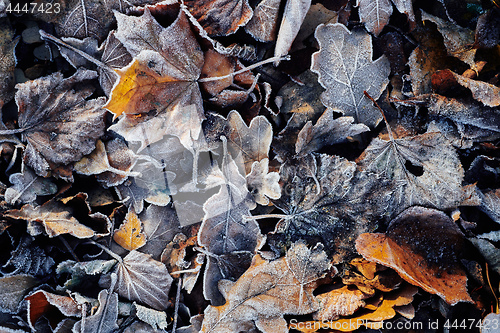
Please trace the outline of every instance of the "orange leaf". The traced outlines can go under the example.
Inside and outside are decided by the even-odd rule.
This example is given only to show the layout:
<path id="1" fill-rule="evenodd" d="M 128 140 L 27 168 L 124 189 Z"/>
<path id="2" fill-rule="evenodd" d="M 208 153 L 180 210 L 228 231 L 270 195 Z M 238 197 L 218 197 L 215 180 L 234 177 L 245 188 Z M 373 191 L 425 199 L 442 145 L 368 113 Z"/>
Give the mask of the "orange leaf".
<path id="1" fill-rule="evenodd" d="M 390 223 L 386 234 L 378 233 L 369 233 L 361 234 L 356 241 L 356 249 L 367 259 L 392 268 L 397 271 L 400 276 L 408 282 L 421 288 L 430 293 L 438 295 L 451 305 L 461 301 L 473 302 L 466 290 L 467 276 L 458 263 L 457 254 L 463 241 L 463 235 L 450 217 L 440 211 L 421 207 L 413 207 L 406 210 Z"/>
<path id="2" fill-rule="evenodd" d="M 116 230 L 113 236 L 114 241 L 124 248 L 130 251 L 135 250 L 141 247 L 146 244 L 146 235 L 141 232 L 142 224 L 139 218 L 135 212 L 133 208 L 131 208 L 125 217 L 124 221 L 118 230 Z"/>

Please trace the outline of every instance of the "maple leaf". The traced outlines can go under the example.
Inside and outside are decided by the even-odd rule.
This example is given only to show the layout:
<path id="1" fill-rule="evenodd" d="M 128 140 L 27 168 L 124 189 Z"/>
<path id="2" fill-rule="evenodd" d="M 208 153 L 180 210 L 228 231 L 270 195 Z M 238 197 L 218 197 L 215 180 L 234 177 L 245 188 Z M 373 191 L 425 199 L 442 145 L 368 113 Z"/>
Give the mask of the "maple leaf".
<path id="1" fill-rule="evenodd" d="M 235 282 L 226 281 L 220 284 L 226 301 L 224 305 L 215 307 L 209 306 L 205 311 L 202 332 L 238 332 L 242 330 L 249 331 L 255 326 L 264 333 L 271 332 L 288 332 L 287 325 L 283 315 L 288 314 L 305 314 L 310 313 L 318 309 L 318 303 L 312 293 L 318 284 L 317 280 L 323 276 L 329 267 L 328 258 L 320 245 L 310 250 L 304 243 L 298 242 L 291 245 L 285 257 L 271 262 L 263 260 L 259 255 L 255 257 L 250 268 Z"/>
<path id="2" fill-rule="evenodd" d="M 311 154 L 303 157 L 288 160 L 280 167 L 280 177 L 283 183 L 281 198 L 272 202 L 285 213 L 282 220 L 277 224 L 275 234 L 269 237 L 272 245 L 279 248 L 283 246 L 281 238 L 285 237 L 285 242 L 303 239 L 312 244 L 319 242 L 323 243 L 327 252 L 333 255 L 333 261 L 337 263 L 343 261 L 354 253 L 354 241 L 358 235 L 375 227 L 375 219 L 383 214 L 389 198 L 390 190 L 386 188 L 387 182 L 383 179 L 356 172 L 356 164 L 340 157 L 323 154 Z"/>
<path id="3" fill-rule="evenodd" d="M 232 1 L 224 0 L 185 0 L 184 3 L 188 8 L 189 10 L 197 19 L 210 36 L 220 36 L 232 34 L 236 32 L 240 26 L 246 25 L 253 15 L 253 12 L 247 0 L 236 0 Z"/>
<path id="4" fill-rule="evenodd" d="M 189 22 L 182 10 L 170 27 L 164 28 L 154 19 L 147 7 L 141 17 L 133 17 L 115 13 L 118 24 L 118 28 L 115 35 L 135 59 L 130 65 L 118 71 L 120 79 L 114 88 L 106 107 L 117 116 L 123 113 L 130 114 L 147 114 L 153 110 L 154 115 L 167 111 L 174 105 L 186 106 L 192 104 L 196 107 L 201 117 L 203 113 L 202 100 L 197 81 L 200 75 L 204 60 L 202 51 L 190 27 Z"/>
<path id="5" fill-rule="evenodd" d="M 390 72 L 390 64 L 384 55 L 373 62 L 372 57 L 371 35 L 362 30 L 349 31 L 344 25 L 338 24 L 319 25 L 316 30 L 315 36 L 320 45 L 320 51 L 313 54 L 312 59 L 311 70 L 319 75 L 318 81 L 327 91 L 321 95 L 321 101 L 327 108 L 338 109 L 346 115 L 354 117 L 356 122 L 360 122 L 372 127 L 376 126 L 381 119 L 380 112 L 374 107 L 369 99 L 362 92 L 366 91 L 375 99 L 379 98 L 388 83 L 388 76 Z"/>
<path id="6" fill-rule="evenodd" d="M 117 243 L 124 248 L 129 251 L 138 249 L 146 244 L 146 235 L 142 231 L 142 225 L 141 221 L 135 212 L 133 208 L 128 211 L 122 224 L 119 229 L 114 232 L 113 236 L 113 240 Z"/>
<path id="7" fill-rule="evenodd" d="M 96 72 L 85 70 L 78 70 L 73 76 L 64 79 L 61 73 L 55 73 L 49 76 L 17 85 L 16 102 L 19 108 L 19 129 L 11 131 L 22 134 L 23 140 L 28 142 L 24 156 L 25 162 L 40 176 L 48 176 L 52 165 L 65 165 L 79 160 L 94 149 L 96 139 L 104 134 L 104 111 L 101 107 L 104 103 L 104 98 L 85 100 L 93 93 L 94 89 L 90 81 L 96 77 Z"/>
<path id="8" fill-rule="evenodd" d="M 467 292 L 466 285 L 467 278 L 458 260 L 458 256 L 463 246 L 464 238 L 462 233 L 450 217 L 440 211 L 416 206 L 406 210 L 390 222 L 386 233 L 361 234 L 356 241 L 356 249 L 367 259 L 395 269 L 401 277 L 410 283 L 421 287 L 428 292 L 438 295 L 451 305 L 461 301 L 473 302 Z M 416 271 L 414 267 L 420 267 Z"/>
<path id="9" fill-rule="evenodd" d="M 462 200 L 463 194 L 462 189 L 463 169 L 455 150 L 440 132 L 430 132 L 414 136 L 396 138 L 390 127 L 388 127 L 388 136 L 382 135 L 372 141 L 357 161 L 359 169 L 383 175 L 394 182 L 395 189 L 388 214 L 392 216 L 411 206 L 418 205 L 424 205 L 443 209 L 456 207 Z"/>

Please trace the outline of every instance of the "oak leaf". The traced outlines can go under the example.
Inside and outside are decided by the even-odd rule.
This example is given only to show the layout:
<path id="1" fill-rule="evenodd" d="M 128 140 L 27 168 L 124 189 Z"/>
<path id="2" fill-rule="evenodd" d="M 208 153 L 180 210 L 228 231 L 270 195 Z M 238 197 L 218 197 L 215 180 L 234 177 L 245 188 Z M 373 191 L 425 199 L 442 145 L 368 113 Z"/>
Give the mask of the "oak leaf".
<path id="1" fill-rule="evenodd" d="M 93 92 L 94 88 L 90 81 L 96 77 L 96 72 L 80 69 L 71 77 L 64 79 L 61 73 L 56 73 L 52 75 L 17 85 L 16 102 L 19 108 L 19 129 L 14 131 L 22 134 L 23 140 L 28 142 L 24 156 L 25 162 L 40 176 L 48 176 L 52 165 L 65 165 L 79 160 L 94 149 L 96 139 L 104 134 L 104 116 L 105 110 L 101 109 L 105 98 L 86 100 Z"/>
<path id="2" fill-rule="evenodd" d="M 131 208 L 126 215 L 124 220 L 122 224 L 119 229 L 114 232 L 113 236 L 113 240 L 125 249 L 130 251 L 138 249 L 146 244 L 146 236 L 142 230 L 142 225 L 141 221 L 135 212 L 133 208 Z"/>
<path id="3" fill-rule="evenodd" d="M 220 286 L 226 300 L 224 305 L 215 307 L 209 306 L 205 311 L 202 332 L 238 332 L 242 330 L 249 331 L 256 326 L 263 333 L 272 332 L 288 332 L 286 322 L 282 315 L 289 314 L 306 314 L 317 310 L 319 306 L 312 293 L 318 284 L 317 280 L 323 276 L 329 267 L 329 261 L 321 246 L 310 249 L 302 242 L 293 243 L 285 257 L 271 262 L 263 260 L 259 255 L 255 257 L 250 268 L 234 283 L 229 281 L 221 281 Z"/>
<path id="4" fill-rule="evenodd" d="M 223 36 L 235 33 L 239 27 L 246 25 L 253 15 L 253 12 L 247 0 L 236 0 L 232 1 L 222 0 L 186 0 L 185 3 L 189 10 L 197 19 L 210 36 Z"/>
<path id="5" fill-rule="evenodd" d="M 5 190 L 5 200 L 10 204 L 15 204 L 16 202 L 27 203 L 33 202 L 37 196 L 41 196 L 53 194 L 57 192 L 57 186 L 51 180 L 37 176 L 30 168 L 24 168 L 23 172 L 12 174 L 9 178 L 9 182 L 13 184 L 13 185 Z"/>
<path id="6" fill-rule="evenodd" d="M 113 89 L 111 97 L 106 106 L 116 117 L 123 113 L 131 115 L 145 115 L 149 113 L 155 115 L 168 111 L 175 105 L 184 106 L 194 104 L 201 117 L 203 113 L 202 99 L 197 81 L 200 75 L 204 60 L 202 51 L 190 27 L 189 22 L 184 12 L 180 11 L 176 20 L 169 27 L 164 28 L 154 19 L 147 7 L 143 15 L 139 17 L 128 16 L 115 12 L 118 24 L 118 28 L 115 35 L 123 44 L 135 60 L 126 67 L 118 71 L 120 79 Z"/>
<path id="7" fill-rule="evenodd" d="M 361 234 L 356 241 L 356 249 L 367 259 L 395 269 L 401 277 L 410 283 L 420 287 L 430 293 L 436 294 L 452 305 L 461 301 L 472 302 L 466 287 L 467 278 L 458 260 L 458 256 L 464 244 L 463 234 L 450 217 L 440 211 L 416 206 L 406 210 L 391 221 L 385 234 L 379 233 L 371 233 Z M 415 267 L 420 267 L 416 271 Z"/>
<path id="8" fill-rule="evenodd" d="M 389 62 L 384 55 L 375 61 L 372 60 L 372 43 L 371 36 L 363 30 L 357 30 L 349 31 L 343 24 L 338 24 L 319 25 L 316 30 L 315 36 L 320 45 L 320 51 L 313 54 L 312 59 L 311 70 L 319 75 L 318 81 L 327 91 L 321 95 L 321 101 L 327 108 L 340 110 L 344 115 L 354 117 L 356 122 L 360 122 L 372 127 L 376 126 L 381 119 L 380 113 L 362 92 L 367 91 L 374 99 L 378 99 L 387 85 L 390 68 Z"/>

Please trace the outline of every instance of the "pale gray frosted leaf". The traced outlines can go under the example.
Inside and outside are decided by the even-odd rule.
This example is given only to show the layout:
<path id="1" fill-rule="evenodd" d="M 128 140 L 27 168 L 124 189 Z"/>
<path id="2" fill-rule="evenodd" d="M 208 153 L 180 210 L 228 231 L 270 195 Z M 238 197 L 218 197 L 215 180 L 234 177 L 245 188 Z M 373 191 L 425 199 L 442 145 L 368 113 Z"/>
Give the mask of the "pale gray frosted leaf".
<path id="1" fill-rule="evenodd" d="M 358 159 L 358 165 L 363 170 L 383 175 L 394 182 L 396 189 L 392 197 L 393 202 L 389 211 L 392 216 L 411 206 L 418 205 L 429 206 L 442 209 L 456 208 L 463 199 L 462 183 L 464 172 L 456 151 L 440 132 L 435 132 L 399 138 L 388 137 L 390 139 L 375 138 Z M 410 170 L 409 166 L 421 168 L 421 172 Z"/>
<path id="2" fill-rule="evenodd" d="M 281 192 L 279 184 L 279 173 L 275 172 L 269 172 L 269 159 L 265 158 L 260 161 L 255 161 L 252 166 L 251 171 L 246 177 L 247 186 L 256 203 L 263 205 L 268 205 L 270 199 L 279 199 Z"/>
<path id="3" fill-rule="evenodd" d="M 274 56 L 279 57 L 286 55 L 290 49 L 294 40 L 298 33 L 306 15 L 311 5 L 311 0 L 287 0 L 276 43 Z"/>
<path id="4" fill-rule="evenodd" d="M 477 237 L 482 239 L 486 239 L 493 242 L 497 242 L 500 241 L 500 231 L 492 231 L 490 232 L 477 235 Z"/>
<path id="5" fill-rule="evenodd" d="M 104 274 L 110 271 L 115 265 L 117 261 L 115 260 L 96 260 L 85 262 L 78 262 L 71 260 L 67 260 L 58 264 L 56 269 L 56 273 L 59 274 L 67 273 L 71 274 L 71 278 L 64 283 L 64 286 L 70 289 L 75 288 L 88 279 L 88 275 L 97 275 Z"/>
<path id="6" fill-rule="evenodd" d="M 320 51 L 313 54 L 312 59 L 311 70 L 319 75 L 319 82 L 327 90 L 321 96 L 322 103 L 329 108 L 338 109 L 346 115 L 354 117 L 356 122 L 360 122 L 372 127 L 376 126 L 382 118 L 380 112 L 364 94 L 365 90 L 373 99 L 378 99 L 389 82 L 390 65 L 385 55 L 374 61 L 372 59 L 372 42 L 371 37 L 366 31 L 358 29 L 349 31 L 343 24 L 335 24 L 321 25 L 316 28 L 315 36 L 320 45 Z"/>
<path id="7" fill-rule="evenodd" d="M 365 25 L 368 31 L 372 33 L 377 37 L 388 22 L 391 15 L 393 11 L 391 2 L 388 0 L 358 0 L 357 5 L 359 8 L 359 13 L 360 19 Z"/>
<path id="8" fill-rule="evenodd" d="M 9 178 L 9 180 L 13 185 L 5 190 L 5 200 L 11 205 L 17 202 L 24 203 L 29 203 L 35 200 L 38 195 L 49 195 L 57 192 L 57 186 L 50 179 L 39 177 L 29 168 L 25 168 L 23 173 L 18 173 L 12 174 Z"/>
<path id="9" fill-rule="evenodd" d="M 313 152 L 318 151 L 325 146 L 339 143 L 347 141 L 351 137 L 370 130 L 365 124 L 353 124 L 355 118 L 351 117 L 342 117 L 334 119 L 333 116 L 333 110 L 327 109 L 314 125 L 309 120 L 298 134 L 297 141 L 295 145 L 296 154 L 301 155 L 306 155 Z"/>
<path id="10" fill-rule="evenodd" d="M 278 25 L 278 17 L 281 0 L 262 0 L 257 6 L 251 19 L 245 27 L 245 31 L 257 40 L 263 42 L 267 42 L 274 41 L 276 37 Z"/>
<path id="11" fill-rule="evenodd" d="M 474 80 L 452 72 L 453 75 L 459 84 L 467 88 L 471 91 L 474 98 L 475 99 L 481 102 L 485 105 L 489 107 L 495 107 L 500 105 L 500 88 L 494 85 L 482 81 Z"/>
<path id="12" fill-rule="evenodd" d="M 498 274 L 500 274 L 500 249 L 497 248 L 491 243 L 487 240 L 478 238 L 467 238 L 479 251 L 493 270 Z"/>
<path id="13" fill-rule="evenodd" d="M 8 268 L 12 266 L 16 269 L 8 274 L 10 275 L 23 273 L 35 276 L 41 276 L 48 275 L 51 271 L 51 269 L 55 262 L 52 257 L 48 256 L 44 249 L 34 243 L 34 239 L 30 236 L 25 235 L 21 239 L 15 250 L 11 251 L 11 256 L 7 262 L 1 267 Z"/>
<path id="14" fill-rule="evenodd" d="M 57 73 L 17 85 L 16 103 L 19 107 L 19 125 L 23 140 L 28 142 L 24 158 L 27 165 L 33 168 L 37 174 L 44 177 L 49 175 L 50 164 L 60 164 L 65 165 L 79 160 L 85 155 L 90 154 L 95 147 L 95 140 L 104 134 L 104 117 L 105 111 L 102 107 L 104 103 L 104 98 L 85 100 L 92 94 L 95 89 L 91 81 L 97 77 L 97 72 L 79 69 L 74 75 L 65 79 L 61 73 Z"/>
<path id="15" fill-rule="evenodd" d="M 29 275 L 19 274 L 21 275 L 16 275 L 0 278 L 0 310 L 9 313 L 17 313 L 18 308 L 20 303 L 23 299 L 24 295 L 28 293 L 30 289 L 38 284 L 38 280 L 33 277 Z"/>
<path id="16" fill-rule="evenodd" d="M 102 51 L 101 60 L 103 63 L 114 69 L 123 68 L 133 60 L 130 54 L 120 41 L 115 36 L 115 32 L 111 31 L 105 41 L 100 47 L 100 51 Z M 99 77 L 99 81 L 105 93 L 109 97 L 112 89 L 117 79 L 117 75 L 105 68 L 99 67 L 98 69 Z"/>
<path id="17" fill-rule="evenodd" d="M 173 239 L 175 235 L 181 231 L 179 221 L 175 210 L 171 205 L 163 207 L 151 205 L 139 216 L 144 227 L 144 231 L 147 236 L 147 244 L 141 248 L 140 251 L 151 255 L 154 260 L 159 260 L 161 253 L 169 242 Z"/>
<path id="18" fill-rule="evenodd" d="M 98 298 L 99 302 L 99 307 L 96 313 L 86 318 L 76 323 L 73 329 L 73 333 L 113 333 L 119 328 L 117 323 L 118 315 L 118 295 L 113 292 L 109 295 L 107 290 L 103 290 L 99 292 Z"/>
<path id="19" fill-rule="evenodd" d="M 135 311 L 135 315 L 136 315 L 138 319 L 150 325 L 154 329 L 166 329 L 168 325 L 167 322 L 167 317 L 165 312 L 161 311 L 154 310 L 140 305 L 134 302 L 133 305 Z"/>
<path id="20" fill-rule="evenodd" d="M 495 191 L 491 190 L 480 194 L 481 198 L 481 204 L 480 209 L 488 215 L 495 222 L 500 224 L 500 190 Z"/>
<path id="21" fill-rule="evenodd" d="M 151 258 L 151 256 L 134 250 L 129 253 L 123 260 L 123 262 L 117 264 L 115 271 L 118 277 L 115 289 L 119 295 L 129 300 L 145 304 L 158 310 L 165 310 L 168 306 L 168 295 L 173 279 L 169 274 L 164 264 Z"/>

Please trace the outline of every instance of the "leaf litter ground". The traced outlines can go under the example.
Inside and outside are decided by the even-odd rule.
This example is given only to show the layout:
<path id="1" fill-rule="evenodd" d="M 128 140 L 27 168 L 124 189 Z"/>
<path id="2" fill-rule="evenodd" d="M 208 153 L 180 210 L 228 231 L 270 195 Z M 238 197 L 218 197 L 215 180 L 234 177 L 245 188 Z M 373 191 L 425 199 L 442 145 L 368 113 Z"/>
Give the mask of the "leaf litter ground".
<path id="1" fill-rule="evenodd" d="M 0 239 L 0 331 L 5 332 L 322 332 L 387 330 L 389 323 L 421 332 L 452 331 L 491 332 L 499 319 L 500 242 L 500 98 L 500 9 L 496 1 L 311 0 L 77 1 L 35 2 L 30 6 L 7 0 L 0 0 L 0 107 L 3 115 L 0 124 Z"/>

